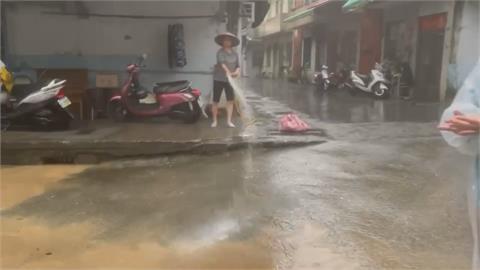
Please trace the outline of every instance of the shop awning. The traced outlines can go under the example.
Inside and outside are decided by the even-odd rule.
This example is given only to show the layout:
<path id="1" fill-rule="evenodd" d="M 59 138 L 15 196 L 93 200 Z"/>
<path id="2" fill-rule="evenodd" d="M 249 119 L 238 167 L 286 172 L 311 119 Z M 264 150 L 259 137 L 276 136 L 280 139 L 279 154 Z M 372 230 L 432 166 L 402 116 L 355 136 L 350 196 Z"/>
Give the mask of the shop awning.
<path id="1" fill-rule="evenodd" d="M 283 21 L 286 22 L 292 21 L 307 16 L 313 15 L 314 10 L 329 3 L 336 2 L 336 0 L 318 0 L 306 6 L 304 10 L 300 10 L 285 18 L 284 19 Z"/>
<path id="2" fill-rule="evenodd" d="M 319 0 L 315 1 L 306 7 L 309 8 L 316 8 L 320 7 L 329 3 L 336 2 L 338 1 L 336 0 Z"/>
<path id="3" fill-rule="evenodd" d="M 370 3 L 374 1 L 372 0 L 348 0 L 342 7 L 342 9 L 346 12 L 351 12 L 355 11 L 364 7 Z"/>
<path id="4" fill-rule="evenodd" d="M 308 16 L 313 14 L 313 9 L 311 8 L 310 8 L 296 12 L 293 14 L 283 19 L 285 20 L 282 21 L 287 22 L 292 21 L 303 17 Z"/>

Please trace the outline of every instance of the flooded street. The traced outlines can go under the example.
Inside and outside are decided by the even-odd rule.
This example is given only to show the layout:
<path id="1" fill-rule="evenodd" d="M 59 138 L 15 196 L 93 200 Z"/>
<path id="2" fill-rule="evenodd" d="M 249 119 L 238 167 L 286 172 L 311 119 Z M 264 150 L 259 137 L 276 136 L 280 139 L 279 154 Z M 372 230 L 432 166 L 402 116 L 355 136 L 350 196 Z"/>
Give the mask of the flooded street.
<path id="1" fill-rule="evenodd" d="M 396 269 L 470 269 L 472 243 L 466 203 L 466 192 L 470 174 L 470 160 L 445 144 L 434 126 L 441 108 L 438 104 L 423 105 L 395 100 L 379 101 L 361 97 L 350 97 L 341 92 L 318 95 L 312 88 L 294 89 L 295 85 L 251 80 L 249 86 L 254 89 L 262 89 L 248 95 L 249 101 L 260 114 L 256 125 L 271 125 L 266 128 L 273 135 L 276 128 L 265 115 L 280 115 L 295 108 L 330 137 L 327 143 L 312 146 L 268 149 L 250 147 L 240 150 L 207 155 L 180 155 L 149 159 L 130 159 L 86 166 L 68 165 L 21 166 L 1 167 L 1 219 L 2 267 L 15 269 L 54 268 L 98 268 L 257 269 Z M 304 91 L 303 99 L 293 95 L 295 91 Z M 391 108 L 399 107 L 398 114 L 392 114 Z"/>
<path id="2" fill-rule="evenodd" d="M 250 149 L 209 156 L 181 156 L 142 160 L 119 161 L 92 166 L 26 166 L 2 168 L 1 256 L 3 268 L 120 268 L 287 269 L 468 269 L 470 264 L 471 240 L 466 206 L 467 160 L 445 145 L 439 137 L 378 142 L 361 142 L 334 141 L 323 145 L 280 150 L 260 150 Z"/>

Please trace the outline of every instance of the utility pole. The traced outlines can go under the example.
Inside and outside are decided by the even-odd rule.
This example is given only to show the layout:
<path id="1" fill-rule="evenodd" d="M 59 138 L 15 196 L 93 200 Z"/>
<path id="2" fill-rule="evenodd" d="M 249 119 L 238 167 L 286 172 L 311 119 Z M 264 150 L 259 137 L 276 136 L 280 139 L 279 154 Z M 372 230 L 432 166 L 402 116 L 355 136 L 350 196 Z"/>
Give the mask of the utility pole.
<path id="1" fill-rule="evenodd" d="M 454 0 L 449 1 L 449 6 L 447 16 L 447 23 L 445 31 L 445 36 L 443 54 L 441 72 L 441 77 L 439 93 L 439 98 L 441 102 L 445 100 L 448 84 L 448 68 L 450 61 L 450 56 L 452 52 L 452 38 L 454 34 L 455 28 L 454 30 L 455 10 L 456 1 Z"/>
<path id="2" fill-rule="evenodd" d="M 7 7 L 6 1 L 2 0 L 0 0 L 0 52 L 0 58 L 6 65 L 7 59 L 7 29 L 7 25 L 6 21 L 7 21 L 6 15 L 6 11 Z"/>

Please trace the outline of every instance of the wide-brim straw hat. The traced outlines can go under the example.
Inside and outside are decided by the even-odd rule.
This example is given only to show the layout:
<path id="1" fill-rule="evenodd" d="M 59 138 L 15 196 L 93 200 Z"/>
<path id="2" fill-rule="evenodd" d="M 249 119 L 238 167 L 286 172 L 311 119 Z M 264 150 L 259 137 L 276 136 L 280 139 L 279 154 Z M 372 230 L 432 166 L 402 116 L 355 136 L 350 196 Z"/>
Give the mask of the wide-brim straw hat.
<path id="1" fill-rule="evenodd" d="M 218 45 L 223 46 L 223 44 L 222 43 L 224 38 L 230 38 L 232 42 L 232 46 L 234 47 L 239 45 L 240 41 L 235 35 L 229 32 L 225 32 L 220 34 L 215 37 L 215 41 Z"/>

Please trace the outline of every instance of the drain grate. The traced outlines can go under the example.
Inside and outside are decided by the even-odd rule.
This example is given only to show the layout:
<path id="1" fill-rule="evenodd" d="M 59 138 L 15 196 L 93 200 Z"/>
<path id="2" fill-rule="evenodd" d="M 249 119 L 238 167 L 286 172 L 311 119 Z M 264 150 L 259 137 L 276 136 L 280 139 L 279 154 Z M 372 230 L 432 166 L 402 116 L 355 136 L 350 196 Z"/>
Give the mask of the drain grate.
<path id="1" fill-rule="evenodd" d="M 74 164 L 74 158 L 70 156 L 51 156 L 49 157 L 43 157 L 41 160 L 42 164 L 47 165 L 67 164 Z"/>
<path id="2" fill-rule="evenodd" d="M 87 135 L 93 133 L 96 129 L 92 127 L 88 127 L 84 128 L 80 128 L 75 134 L 82 135 Z"/>

